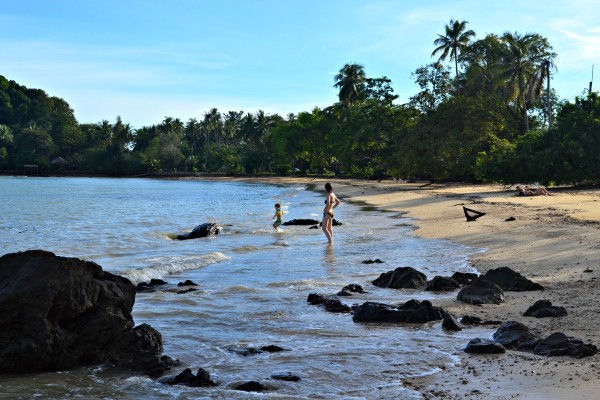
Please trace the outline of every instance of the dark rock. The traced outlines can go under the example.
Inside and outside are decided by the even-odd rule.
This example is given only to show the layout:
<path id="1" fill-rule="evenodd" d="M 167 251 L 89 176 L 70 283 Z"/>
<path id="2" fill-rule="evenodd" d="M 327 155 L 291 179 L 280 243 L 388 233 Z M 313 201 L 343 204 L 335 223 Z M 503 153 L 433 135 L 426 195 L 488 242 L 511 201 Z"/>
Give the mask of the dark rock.
<path id="1" fill-rule="evenodd" d="M 231 347 L 227 347 L 227 350 L 238 354 L 244 356 L 254 355 L 263 353 L 263 350 L 255 348 L 256 347 L 247 347 L 229 346 Z"/>
<path id="2" fill-rule="evenodd" d="M 461 323 L 464 325 L 478 325 L 482 323 L 482 322 L 481 318 L 473 316 L 463 316 L 461 320 Z"/>
<path id="3" fill-rule="evenodd" d="M 447 313 L 443 315 L 442 328 L 447 331 L 461 331 L 462 329 L 459 324 L 455 317 L 450 314 Z"/>
<path id="4" fill-rule="evenodd" d="M 171 385 L 175 385 L 180 384 L 191 387 L 210 387 L 217 385 L 211 380 L 210 375 L 207 371 L 202 368 L 199 369 L 196 375 L 193 375 L 192 370 L 188 368 L 173 378 L 165 381 L 166 384 Z"/>
<path id="5" fill-rule="evenodd" d="M 131 314 L 136 294 L 135 286 L 128 280 L 104 271 L 98 264 L 74 258 L 59 257 L 48 251 L 32 250 L 24 252 L 9 254 L 0 257 L 0 372 L 15 373 L 65 370 L 80 366 L 107 363 L 153 376 L 159 375 L 178 363 L 162 355 L 162 339 L 160 333 L 145 323 L 135 328 Z"/>
<path id="6" fill-rule="evenodd" d="M 346 286 L 336 295 L 341 296 L 352 296 L 352 293 L 366 293 L 363 289 L 361 285 L 355 284 L 351 284 Z"/>
<path id="7" fill-rule="evenodd" d="M 269 346 L 265 346 L 261 347 L 261 350 L 266 352 L 270 352 L 270 353 L 286 351 L 287 350 L 283 348 L 275 345 L 267 345 Z"/>
<path id="8" fill-rule="evenodd" d="M 399 306 L 394 306 L 386 304 L 373 302 L 366 302 L 354 309 L 353 322 L 367 322 L 416 323 L 425 323 L 431 321 L 441 320 L 446 313 L 442 308 L 432 306 L 431 302 L 426 300 L 422 302 L 415 300 L 411 300 L 404 304 Z"/>
<path id="9" fill-rule="evenodd" d="M 457 300 L 475 305 L 484 304 L 501 304 L 504 300 L 504 292 L 499 286 L 489 281 L 478 278 L 469 285 L 460 290 L 457 296 Z"/>
<path id="10" fill-rule="evenodd" d="M 199 286 L 199 285 L 190 280 L 186 280 L 186 281 L 177 283 L 179 284 L 176 285 L 180 287 L 183 286 Z"/>
<path id="11" fill-rule="evenodd" d="M 186 240 L 190 239 L 201 238 L 220 234 L 220 228 L 214 223 L 204 223 L 197 226 L 190 232 L 185 234 L 178 235 L 177 238 L 179 240 Z"/>
<path id="12" fill-rule="evenodd" d="M 478 338 L 470 340 L 466 347 L 464 351 L 468 353 L 479 354 L 493 354 L 504 353 L 507 351 L 502 344 L 493 341 L 488 339 L 483 339 Z"/>
<path id="13" fill-rule="evenodd" d="M 427 283 L 425 290 L 428 291 L 452 291 L 460 288 L 460 284 L 454 279 L 449 277 L 435 276 L 432 280 Z"/>
<path id="14" fill-rule="evenodd" d="M 520 274 L 507 267 L 503 267 L 491 270 L 490 270 L 480 278 L 492 282 L 499 286 L 504 290 L 509 291 L 527 291 L 544 290 L 542 285 L 535 283 L 524 277 Z"/>
<path id="15" fill-rule="evenodd" d="M 175 292 L 178 294 L 183 294 L 196 291 L 199 289 L 193 288 L 189 288 L 187 289 L 182 290 Z"/>
<path id="16" fill-rule="evenodd" d="M 150 283 L 144 282 L 140 282 L 136 287 L 136 291 L 139 292 L 150 292 L 157 291 L 159 287 L 169 284 L 165 281 L 160 279 L 151 279 Z"/>
<path id="17" fill-rule="evenodd" d="M 552 306 L 551 302 L 547 300 L 539 300 L 530 307 L 527 310 L 524 314 L 524 316 L 530 316 L 538 318 L 553 317 L 562 317 L 567 316 L 567 312 L 564 307 Z"/>
<path id="18" fill-rule="evenodd" d="M 598 350 L 596 346 L 591 344 L 584 344 L 582 340 L 571 337 L 567 337 L 564 333 L 556 332 L 546 338 L 539 341 L 533 349 L 534 354 L 545 356 L 560 356 L 567 355 L 578 358 L 582 358 L 596 354 Z"/>
<path id="19" fill-rule="evenodd" d="M 494 340 L 504 346 L 505 348 L 514 349 L 518 348 L 524 344 L 536 339 L 536 337 L 527 326 L 519 322 L 513 321 L 509 321 L 500 326 L 493 335 Z"/>
<path id="20" fill-rule="evenodd" d="M 373 282 L 374 285 L 380 287 L 386 287 L 399 289 L 400 288 L 417 288 L 426 285 L 427 282 L 426 275 L 418 271 L 411 267 L 399 267 L 394 270 L 383 273 L 376 279 Z"/>
<path id="21" fill-rule="evenodd" d="M 326 311 L 340 313 L 347 313 L 351 312 L 351 308 L 340 301 L 337 297 L 333 296 L 326 296 L 318 294 L 310 293 L 306 301 L 313 305 L 324 305 Z"/>
<path id="22" fill-rule="evenodd" d="M 287 373 L 279 373 L 271 375 L 272 380 L 273 379 L 287 381 L 293 382 L 302 380 L 299 376 L 291 374 L 290 372 L 285 372 Z"/>
<path id="23" fill-rule="evenodd" d="M 474 273 L 469 273 L 455 272 L 452 276 L 452 278 L 460 284 L 462 285 L 466 285 L 471 284 L 474 280 L 478 278 L 478 275 Z"/>
<path id="24" fill-rule="evenodd" d="M 379 259 L 371 260 L 373 259 L 366 259 L 368 260 L 363 260 L 362 263 L 365 264 L 382 263 L 383 263 L 383 261 Z"/>
<path id="25" fill-rule="evenodd" d="M 249 392 L 262 392 L 267 390 L 267 386 L 258 382 L 254 381 L 248 381 L 235 387 L 236 390 L 244 391 Z"/>
<path id="26" fill-rule="evenodd" d="M 293 226 L 298 225 L 302 226 L 307 225 L 318 225 L 319 221 L 312 219 L 293 219 L 283 223 L 282 225 L 287 226 Z"/>

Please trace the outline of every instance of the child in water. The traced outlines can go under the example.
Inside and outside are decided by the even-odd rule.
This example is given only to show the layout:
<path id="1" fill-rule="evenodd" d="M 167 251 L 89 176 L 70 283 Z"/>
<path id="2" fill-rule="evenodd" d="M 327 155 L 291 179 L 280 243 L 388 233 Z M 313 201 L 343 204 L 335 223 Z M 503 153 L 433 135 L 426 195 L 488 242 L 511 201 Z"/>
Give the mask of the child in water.
<path id="1" fill-rule="evenodd" d="M 282 224 L 283 212 L 279 203 L 276 203 L 274 207 L 275 207 L 275 214 L 272 219 L 276 219 L 274 223 L 273 224 L 273 228 L 277 231 L 279 231 L 278 227 Z"/>

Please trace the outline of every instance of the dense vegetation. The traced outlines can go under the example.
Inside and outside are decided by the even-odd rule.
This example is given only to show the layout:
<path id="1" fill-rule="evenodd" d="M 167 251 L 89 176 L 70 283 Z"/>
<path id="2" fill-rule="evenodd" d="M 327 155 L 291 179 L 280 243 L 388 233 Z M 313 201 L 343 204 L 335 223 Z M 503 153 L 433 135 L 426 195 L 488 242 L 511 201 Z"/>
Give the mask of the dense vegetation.
<path id="1" fill-rule="evenodd" d="M 556 56 L 546 38 L 536 34 L 505 33 L 501 36 L 492 34 L 477 40 L 465 21 L 451 21 L 435 41 L 432 57 L 440 56 L 436 61 L 418 68 L 413 75 L 421 90 L 400 106 L 388 77 L 368 77 L 362 64 L 344 65 L 334 79 L 334 86 L 339 92 L 339 101 L 329 107 L 285 116 L 211 109 L 199 119 L 181 120 L 168 117 L 156 125 L 134 129 L 118 116 L 113 124 L 106 120 L 95 124 L 78 124 L 70 107 L 64 100 L 49 96 L 43 90 L 27 88 L 0 76 L 0 171 L 21 172 L 25 164 L 37 164 L 43 172 L 57 170 L 113 175 L 132 175 L 153 172 L 218 172 L 230 174 L 334 174 L 341 176 L 372 178 L 396 177 L 425 179 L 511 182 L 576 183 L 597 180 L 600 175 L 600 97 L 592 92 L 571 102 L 559 102 L 549 83 Z M 452 67 L 441 64 L 448 59 Z"/>

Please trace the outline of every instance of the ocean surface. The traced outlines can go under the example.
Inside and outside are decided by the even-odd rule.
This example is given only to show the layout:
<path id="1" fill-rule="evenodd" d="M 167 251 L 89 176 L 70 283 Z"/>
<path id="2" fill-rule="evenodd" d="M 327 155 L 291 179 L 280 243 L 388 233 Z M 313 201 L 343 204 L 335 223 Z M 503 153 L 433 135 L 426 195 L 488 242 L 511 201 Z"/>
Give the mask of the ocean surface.
<path id="1" fill-rule="evenodd" d="M 390 304 L 429 299 L 436 305 L 436 298 L 455 297 L 457 293 L 436 294 L 419 290 L 378 289 L 370 283 L 382 273 L 403 266 L 411 266 L 426 274 L 428 279 L 457 272 L 475 272 L 468 262 L 468 255 L 481 250 L 463 247 L 446 240 L 428 240 L 413 235 L 411 220 L 398 213 L 383 212 L 344 200 L 336 210 L 336 217 L 344 226 L 334 227 L 334 244 L 328 247 L 323 231 L 302 226 L 282 227 L 282 232 L 273 232 L 274 202 L 282 203 L 285 221 L 300 218 L 321 219 L 325 195 L 322 187 L 286 186 L 219 181 L 40 177 L 0 177 L 0 254 L 36 249 L 97 262 L 107 271 L 127 277 L 136 284 L 158 277 L 173 284 L 189 279 L 199 284 L 197 291 L 180 294 L 170 291 L 137 294 L 133 315 L 136 326 L 146 322 L 162 333 L 165 354 L 184 363 L 173 371 L 173 376 L 189 366 L 195 374 L 199 367 L 206 369 L 218 386 L 210 388 L 171 387 L 143 376 L 132 376 L 101 365 L 71 371 L 17 376 L 0 376 L 0 398 L 165 399 L 419 399 L 421 395 L 402 386 L 401 378 L 434 373 L 458 363 L 461 351 L 471 338 L 489 334 L 482 327 L 455 333 L 443 332 L 440 321 L 423 325 L 355 324 L 349 314 L 334 314 L 307 303 L 309 293 L 334 294 L 350 283 L 360 284 L 368 293 L 340 298 L 348 305 L 377 301 Z M 173 238 L 205 222 L 215 222 L 223 229 L 217 237 L 180 241 Z M 232 387 L 252 379 L 268 386 L 270 391 L 258 394 L 236 391 Z M 240 350 L 271 345 L 283 347 L 285 352 L 242 355 Z M 272 374 L 289 372 L 302 378 L 299 382 L 274 381 Z M 363 260 L 380 258 L 383 264 L 363 264 Z"/>

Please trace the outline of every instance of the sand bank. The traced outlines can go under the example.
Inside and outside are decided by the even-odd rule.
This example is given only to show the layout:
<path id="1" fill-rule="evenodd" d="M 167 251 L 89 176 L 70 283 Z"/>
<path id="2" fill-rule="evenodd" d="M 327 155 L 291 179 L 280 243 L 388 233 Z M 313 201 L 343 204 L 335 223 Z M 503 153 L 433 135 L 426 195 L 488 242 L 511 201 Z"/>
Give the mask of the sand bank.
<path id="1" fill-rule="evenodd" d="M 381 209 L 407 213 L 417 227 L 415 234 L 424 237 L 446 239 L 474 248 L 486 248 L 485 252 L 473 254 L 470 261 L 482 274 L 491 269 L 505 266 L 546 287 L 544 292 L 505 292 L 505 303 L 498 305 L 472 306 L 453 300 L 433 304 L 443 307 L 458 318 L 468 314 L 485 320 L 514 321 L 522 322 L 543 338 L 554 332 L 562 332 L 600 347 L 600 311 L 598 298 L 600 294 L 600 190 L 552 190 L 553 196 L 517 197 L 513 188 L 505 188 L 499 185 L 436 184 L 429 185 L 402 183 L 390 181 L 333 180 L 334 192 L 343 199 L 365 202 Z M 579 359 L 567 357 L 542 357 L 514 351 L 499 355 L 471 355 L 457 350 L 462 361 L 460 366 L 450 367 L 433 376 L 407 380 L 403 383 L 422 393 L 425 399 L 600 399 L 600 355 Z M 522 315 L 535 301 L 544 299 L 567 309 L 568 316 L 561 318 L 530 318 Z M 266 178 L 260 182 L 314 184 L 321 188 L 326 180 L 295 178 Z M 466 222 L 462 206 L 487 213 L 476 221 Z"/>

